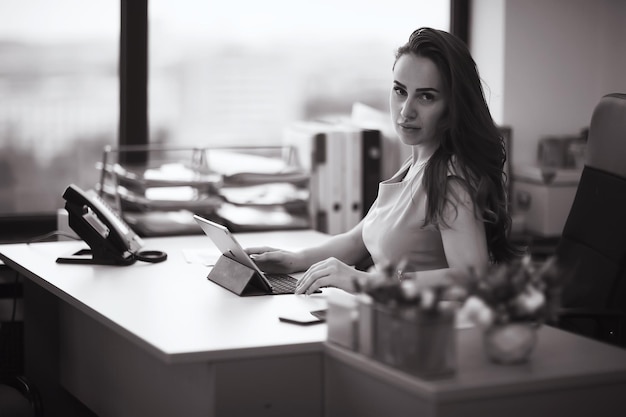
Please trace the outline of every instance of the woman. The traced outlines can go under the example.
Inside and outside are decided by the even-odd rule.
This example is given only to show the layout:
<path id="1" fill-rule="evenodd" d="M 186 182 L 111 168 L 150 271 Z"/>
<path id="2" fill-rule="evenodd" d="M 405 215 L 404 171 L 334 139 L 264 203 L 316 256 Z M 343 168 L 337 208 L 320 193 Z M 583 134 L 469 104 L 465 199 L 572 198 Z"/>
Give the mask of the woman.
<path id="1" fill-rule="evenodd" d="M 360 271 L 352 267 L 370 254 L 377 268 L 402 265 L 398 279 L 414 279 L 418 283 L 445 283 L 458 272 L 466 272 L 470 267 L 480 272 L 491 262 L 505 262 L 517 254 L 507 237 L 510 220 L 507 211 L 507 199 L 503 166 L 506 158 L 502 138 L 489 113 L 476 66 L 465 44 L 449 33 L 429 28 L 421 28 L 412 33 L 407 43 L 398 49 L 393 67 L 393 83 L 390 94 L 390 110 L 394 129 L 401 141 L 412 147 L 412 155 L 392 178 L 380 184 L 378 197 L 363 220 L 350 231 L 333 237 L 326 244 L 296 252 L 291 252 L 264 247 L 246 249 L 262 268 L 270 272 L 292 272 L 306 270 L 295 292 L 309 294 L 322 287 L 333 286 L 354 292 L 354 281 L 367 279 L 373 272 Z"/>

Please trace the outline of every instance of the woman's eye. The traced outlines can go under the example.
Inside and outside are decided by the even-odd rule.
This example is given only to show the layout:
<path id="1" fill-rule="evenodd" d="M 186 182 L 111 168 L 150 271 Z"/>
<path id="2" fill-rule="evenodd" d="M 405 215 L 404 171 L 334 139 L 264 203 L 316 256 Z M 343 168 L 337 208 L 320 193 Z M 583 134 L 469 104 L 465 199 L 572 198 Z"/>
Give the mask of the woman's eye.
<path id="1" fill-rule="evenodd" d="M 420 101 L 426 102 L 430 102 L 434 100 L 434 95 L 430 93 L 423 93 L 418 97 Z"/>
<path id="2" fill-rule="evenodd" d="M 406 94 L 405 90 L 397 86 L 395 86 L 394 85 L 393 90 L 397 95 L 402 95 L 402 96 L 406 95 Z"/>

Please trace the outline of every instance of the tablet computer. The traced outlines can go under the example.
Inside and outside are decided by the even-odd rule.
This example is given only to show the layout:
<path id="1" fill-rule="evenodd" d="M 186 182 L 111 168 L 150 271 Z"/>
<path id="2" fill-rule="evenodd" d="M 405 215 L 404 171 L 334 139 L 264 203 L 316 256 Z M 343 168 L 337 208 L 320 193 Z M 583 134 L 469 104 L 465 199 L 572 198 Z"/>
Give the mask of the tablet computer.
<path id="1" fill-rule="evenodd" d="M 227 227 L 194 214 L 194 218 L 198 223 L 204 232 L 212 241 L 224 256 L 255 271 L 254 277 L 251 284 L 268 294 L 294 294 L 297 283 L 297 279 L 287 274 L 281 274 L 267 273 L 263 272 L 242 247 Z"/>

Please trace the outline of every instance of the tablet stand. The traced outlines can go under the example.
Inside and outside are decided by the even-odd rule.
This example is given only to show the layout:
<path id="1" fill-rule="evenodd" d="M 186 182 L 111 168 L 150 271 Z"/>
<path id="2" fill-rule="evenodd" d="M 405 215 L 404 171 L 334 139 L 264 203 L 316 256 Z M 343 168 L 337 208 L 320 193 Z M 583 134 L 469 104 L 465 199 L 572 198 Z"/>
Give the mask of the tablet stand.
<path id="1" fill-rule="evenodd" d="M 221 255 L 213 268 L 206 278 L 240 296 L 259 295 L 264 295 L 270 292 L 263 290 L 254 285 L 254 280 L 261 281 L 261 278 L 256 271 L 246 266 L 223 255 Z"/>

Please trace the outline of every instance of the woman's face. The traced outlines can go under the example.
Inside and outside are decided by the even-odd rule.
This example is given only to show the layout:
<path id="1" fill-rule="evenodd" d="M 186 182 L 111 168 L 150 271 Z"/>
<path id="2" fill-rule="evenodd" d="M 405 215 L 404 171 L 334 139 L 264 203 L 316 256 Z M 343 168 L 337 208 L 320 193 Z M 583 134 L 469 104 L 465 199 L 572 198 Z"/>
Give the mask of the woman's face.
<path id="1" fill-rule="evenodd" d="M 426 58 L 409 53 L 401 56 L 396 63 L 393 70 L 393 87 L 390 93 L 390 110 L 394 128 L 402 142 L 408 145 L 429 145 L 438 146 L 440 142 L 437 126 L 447 107 L 447 102 L 441 77 L 437 68 L 433 61 Z"/>

